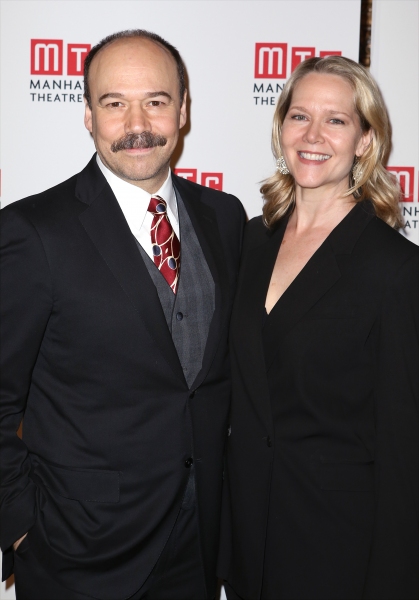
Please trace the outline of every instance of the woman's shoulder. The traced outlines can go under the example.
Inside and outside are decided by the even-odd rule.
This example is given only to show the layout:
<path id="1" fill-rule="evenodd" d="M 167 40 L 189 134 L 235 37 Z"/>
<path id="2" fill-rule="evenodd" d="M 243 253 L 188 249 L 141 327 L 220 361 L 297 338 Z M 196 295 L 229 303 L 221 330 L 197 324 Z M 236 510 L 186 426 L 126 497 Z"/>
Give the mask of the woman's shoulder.
<path id="1" fill-rule="evenodd" d="M 389 285 L 402 279 L 416 279 L 418 275 L 419 263 L 419 247 L 397 230 L 393 228 L 378 217 L 374 217 L 369 223 L 354 250 L 357 260 L 366 266 L 372 280 L 378 284 L 384 281 Z"/>
<path id="2" fill-rule="evenodd" d="M 254 236 L 266 234 L 269 231 L 263 220 L 263 216 L 259 215 L 250 219 L 246 225 L 246 235 L 250 236 Z"/>
<path id="3" fill-rule="evenodd" d="M 245 228 L 243 251 L 253 248 L 265 242 L 270 235 L 270 231 L 264 223 L 262 215 L 260 215 L 249 220 Z"/>
<path id="4" fill-rule="evenodd" d="M 256 242 L 264 242 L 275 232 L 266 225 L 262 215 L 250 219 L 246 225 L 245 232 L 246 237 Z"/>
<path id="5" fill-rule="evenodd" d="M 393 228 L 378 217 L 374 217 L 371 221 L 367 230 L 368 237 L 371 243 L 374 247 L 385 255 L 396 257 L 402 259 L 419 253 L 419 247 L 402 234 L 399 230 Z"/>

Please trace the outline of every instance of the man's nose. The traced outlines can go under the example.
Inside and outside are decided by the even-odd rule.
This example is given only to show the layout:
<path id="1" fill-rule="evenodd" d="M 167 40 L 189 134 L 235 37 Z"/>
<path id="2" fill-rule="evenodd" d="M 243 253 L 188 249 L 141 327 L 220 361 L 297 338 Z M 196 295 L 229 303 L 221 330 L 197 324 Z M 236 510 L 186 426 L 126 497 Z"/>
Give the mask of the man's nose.
<path id="1" fill-rule="evenodd" d="M 140 133 L 143 131 L 151 129 L 150 124 L 147 117 L 146 111 L 142 107 L 137 105 L 129 106 L 126 116 L 125 127 L 125 131 L 128 133 L 132 132 L 135 133 Z"/>

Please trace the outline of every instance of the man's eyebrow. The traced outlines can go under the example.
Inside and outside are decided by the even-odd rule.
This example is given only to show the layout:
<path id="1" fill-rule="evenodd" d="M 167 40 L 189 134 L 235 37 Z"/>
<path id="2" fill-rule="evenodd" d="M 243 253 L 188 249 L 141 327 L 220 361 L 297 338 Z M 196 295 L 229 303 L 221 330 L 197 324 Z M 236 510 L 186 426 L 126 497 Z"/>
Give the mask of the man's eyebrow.
<path id="1" fill-rule="evenodd" d="M 171 96 L 168 92 L 162 91 L 157 91 L 155 92 L 149 92 L 145 94 L 146 99 L 147 98 L 152 98 L 160 96 L 162 96 L 167 97 L 171 102 L 172 98 Z M 99 103 L 108 98 L 121 98 L 121 99 L 125 97 L 124 94 L 116 92 L 110 92 L 103 94 L 99 99 Z"/>
<path id="2" fill-rule="evenodd" d="M 144 95 L 148 98 L 152 98 L 160 96 L 164 96 L 168 98 L 169 100 L 173 100 L 172 99 L 171 95 L 167 92 L 163 91 L 158 91 L 154 92 L 150 92 Z"/>
<path id="3" fill-rule="evenodd" d="M 105 99 L 110 97 L 115 98 L 124 98 L 124 96 L 122 93 L 112 92 L 111 92 L 103 94 L 99 99 L 99 102 L 103 101 Z"/>

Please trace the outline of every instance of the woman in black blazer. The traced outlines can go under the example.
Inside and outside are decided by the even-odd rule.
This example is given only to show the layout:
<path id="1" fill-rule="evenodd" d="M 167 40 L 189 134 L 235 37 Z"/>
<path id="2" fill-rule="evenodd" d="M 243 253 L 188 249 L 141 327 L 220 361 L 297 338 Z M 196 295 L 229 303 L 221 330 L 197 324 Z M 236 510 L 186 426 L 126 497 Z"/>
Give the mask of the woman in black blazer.
<path id="1" fill-rule="evenodd" d="M 265 200 L 263 215 L 248 224 L 237 297 L 231 327 L 233 386 L 230 433 L 228 443 L 219 574 L 225 579 L 228 598 L 249 600 L 404 599 L 417 598 L 417 470 L 418 322 L 418 248 L 395 231 L 403 224 L 398 208 L 399 190 L 384 166 L 390 147 L 390 126 L 381 93 L 367 71 L 349 59 L 337 56 L 305 60 L 294 72 L 281 94 L 274 117 L 273 148 L 279 170 L 261 187 Z"/>

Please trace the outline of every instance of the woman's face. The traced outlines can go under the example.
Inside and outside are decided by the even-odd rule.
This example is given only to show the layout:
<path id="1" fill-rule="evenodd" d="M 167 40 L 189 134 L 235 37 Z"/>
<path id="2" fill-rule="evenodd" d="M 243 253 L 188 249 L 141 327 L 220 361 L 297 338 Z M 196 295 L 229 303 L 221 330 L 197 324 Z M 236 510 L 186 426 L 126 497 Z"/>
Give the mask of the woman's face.
<path id="1" fill-rule="evenodd" d="M 340 195 L 348 190 L 348 178 L 355 156 L 361 156 L 371 141 L 371 132 L 362 133 L 359 118 L 355 110 L 353 89 L 346 80 L 336 75 L 316 73 L 310 73 L 296 84 L 289 109 L 284 120 L 281 137 L 281 146 L 286 163 L 295 180 L 296 188 L 309 189 L 320 189 Z"/>

